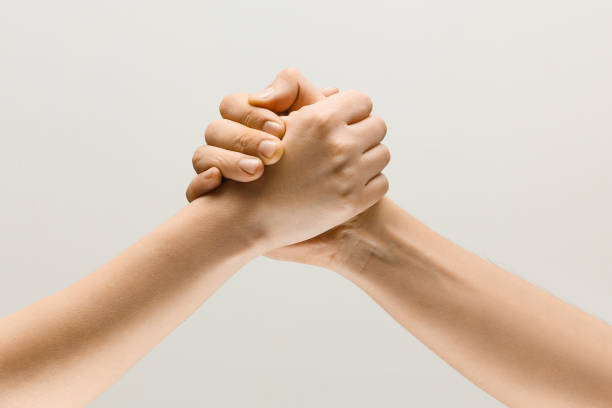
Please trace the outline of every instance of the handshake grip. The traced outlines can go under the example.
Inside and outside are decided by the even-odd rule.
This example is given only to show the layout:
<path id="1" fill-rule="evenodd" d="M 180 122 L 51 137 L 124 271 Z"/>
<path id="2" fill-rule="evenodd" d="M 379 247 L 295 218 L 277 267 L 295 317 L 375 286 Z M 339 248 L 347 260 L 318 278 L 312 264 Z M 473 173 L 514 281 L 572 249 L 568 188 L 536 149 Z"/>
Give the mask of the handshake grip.
<path id="1" fill-rule="evenodd" d="M 193 157 L 193 166 L 198 174 L 187 188 L 187 199 L 192 201 L 216 189 L 221 185 L 223 177 L 243 184 L 227 182 L 229 190 L 242 190 L 240 199 L 249 201 L 277 225 L 283 225 L 295 232 L 275 244 L 281 246 L 309 239 L 344 222 L 367 209 L 383 197 L 388 189 L 388 181 L 381 172 L 390 160 L 389 150 L 381 143 L 386 134 L 386 124 L 381 118 L 371 115 L 372 101 L 366 94 L 352 90 L 341 92 L 334 88 L 320 89 L 315 87 L 295 69 L 289 69 L 280 73 L 271 85 L 258 95 L 243 93 L 229 95 L 221 101 L 220 110 L 222 118 L 210 123 L 205 132 L 206 145 L 197 149 Z M 265 210 L 266 206 L 275 209 L 273 214 Z"/>

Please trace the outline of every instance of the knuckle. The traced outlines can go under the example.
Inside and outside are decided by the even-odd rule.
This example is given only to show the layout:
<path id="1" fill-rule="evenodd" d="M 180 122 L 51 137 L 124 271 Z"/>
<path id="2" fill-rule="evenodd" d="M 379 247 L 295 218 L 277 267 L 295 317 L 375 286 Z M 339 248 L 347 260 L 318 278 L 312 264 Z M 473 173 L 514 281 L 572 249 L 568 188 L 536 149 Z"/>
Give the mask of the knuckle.
<path id="1" fill-rule="evenodd" d="M 254 128 L 259 127 L 257 126 L 260 121 L 254 109 L 250 108 L 243 113 L 242 120 L 241 122 L 248 127 Z"/>
<path id="2" fill-rule="evenodd" d="M 371 111 L 373 107 L 373 102 L 369 95 L 361 91 L 355 90 L 348 90 L 344 92 L 354 101 L 354 103 L 358 104 L 368 111 Z"/>
<path id="3" fill-rule="evenodd" d="M 327 149 L 329 153 L 332 157 L 340 157 L 347 160 L 354 147 L 354 143 L 351 138 L 338 138 L 332 138 L 328 141 L 327 145 Z"/>
<path id="4" fill-rule="evenodd" d="M 343 185 L 348 187 L 350 186 L 352 187 L 354 176 L 355 178 L 355 171 L 352 169 L 348 167 L 345 166 L 336 170 L 336 176 L 339 181 L 339 183 Z"/>
<path id="5" fill-rule="evenodd" d="M 378 177 L 378 181 L 380 186 L 380 190 L 378 190 L 378 194 L 377 195 L 379 198 L 383 196 L 388 192 L 389 188 L 389 182 L 386 176 L 381 173 L 376 177 Z"/>
<path id="6" fill-rule="evenodd" d="M 383 191 L 383 195 L 387 193 L 389 189 L 389 182 L 386 176 L 382 175 Z"/>
<path id="7" fill-rule="evenodd" d="M 234 166 L 233 161 L 234 153 L 223 150 L 216 150 L 211 152 L 207 155 L 205 159 L 200 162 L 200 166 L 199 173 L 206 171 L 213 167 L 217 167 L 222 175 Z"/>
<path id="8" fill-rule="evenodd" d="M 382 153 L 381 151 L 383 161 L 385 166 L 389 163 L 391 159 L 391 155 L 390 151 L 388 147 L 384 145 L 381 145 Z"/>
<path id="9" fill-rule="evenodd" d="M 350 203 L 352 199 L 353 191 L 354 190 L 352 185 L 341 181 L 336 182 L 336 189 L 339 196 L 340 197 L 344 200 Z"/>
<path id="10" fill-rule="evenodd" d="M 329 110 L 317 109 L 310 110 L 309 120 L 313 126 L 320 127 L 318 128 L 323 128 L 328 126 L 332 123 L 333 119 L 333 114 Z"/>
<path id="11" fill-rule="evenodd" d="M 256 128 L 264 119 L 258 113 L 257 109 L 251 106 L 248 102 L 249 93 L 235 93 L 227 96 L 223 99 L 219 107 L 220 114 L 225 119 L 236 121 L 250 127 Z"/>
<path id="12" fill-rule="evenodd" d="M 329 159 L 330 166 L 334 174 L 340 172 L 342 168 L 346 167 L 348 164 L 350 159 L 348 155 L 335 153 L 331 153 Z"/>
<path id="13" fill-rule="evenodd" d="M 365 110 L 366 110 L 369 112 L 371 112 L 373 108 L 373 102 L 371 98 L 367 95 L 366 94 L 362 94 L 361 98 L 360 96 L 361 101 L 360 101 L 363 105 Z"/>
<path id="14" fill-rule="evenodd" d="M 190 184 L 187 188 L 185 192 L 185 195 L 188 202 L 190 202 L 192 201 L 193 193 L 192 189 L 193 189 L 192 185 Z"/>
<path id="15" fill-rule="evenodd" d="M 386 134 L 388 129 L 387 128 L 386 122 L 382 118 L 378 116 L 374 116 L 373 119 L 376 125 L 378 126 L 380 134 L 381 134 L 383 138 Z"/>
<path id="16" fill-rule="evenodd" d="M 193 155 L 192 158 L 192 165 L 195 169 L 196 168 L 203 157 L 203 147 L 200 147 L 195 150 Z"/>
<path id="17" fill-rule="evenodd" d="M 348 150 L 346 144 L 342 142 L 338 141 L 330 141 L 328 145 L 328 150 L 330 154 L 334 157 L 344 157 Z"/>
<path id="18" fill-rule="evenodd" d="M 300 71 L 295 67 L 293 66 L 286 68 L 281 71 L 280 75 L 288 77 L 296 77 L 301 75 Z"/>
<path id="19" fill-rule="evenodd" d="M 219 111 L 222 116 L 223 117 L 227 117 L 229 115 L 233 108 L 236 104 L 239 98 L 239 94 L 231 94 L 226 96 L 222 99 L 222 100 L 219 106 Z"/>
<path id="20" fill-rule="evenodd" d="M 222 125 L 222 121 L 220 120 L 216 120 L 211 122 L 210 122 L 206 128 L 204 136 L 205 138 L 206 143 L 210 145 L 214 145 L 215 141 L 216 135 L 219 134 L 219 129 Z"/>
<path id="21" fill-rule="evenodd" d="M 237 135 L 236 136 L 234 142 L 235 148 L 242 152 L 248 151 L 251 144 L 251 139 L 248 134 L 247 132 L 242 132 Z"/>
<path id="22" fill-rule="evenodd" d="M 346 200 L 350 200 L 354 193 L 356 184 L 355 180 L 356 178 L 356 174 L 355 170 L 347 166 L 343 166 L 338 168 L 334 169 L 334 186 L 338 196 Z"/>
<path id="23" fill-rule="evenodd" d="M 311 125 L 314 119 L 317 114 L 317 107 L 313 105 L 309 105 L 301 108 L 301 109 L 292 112 L 288 115 L 288 119 L 297 118 L 298 121 Z"/>

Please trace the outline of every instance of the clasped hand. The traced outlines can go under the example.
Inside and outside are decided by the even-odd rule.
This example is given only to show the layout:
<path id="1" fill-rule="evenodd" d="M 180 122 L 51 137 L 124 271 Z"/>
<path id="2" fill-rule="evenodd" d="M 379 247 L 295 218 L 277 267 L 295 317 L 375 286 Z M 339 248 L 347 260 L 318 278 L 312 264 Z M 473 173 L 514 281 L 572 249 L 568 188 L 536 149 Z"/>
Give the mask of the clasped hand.
<path id="1" fill-rule="evenodd" d="M 222 118 L 213 122 L 206 129 L 205 136 L 207 144 L 197 149 L 193 157 L 193 167 L 198 174 L 187 188 L 187 197 L 190 202 L 221 186 L 222 176 L 227 179 L 215 194 L 232 196 L 233 199 L 249 203 L 250 213 L 256 217 L 268 250 L 283 248 L 268 254 L 279 258 L 303 261 L 310 249 L 330 240 L 331 232 L 323 236 L 319 235 L 346 222 L 370 207 L 382 198 L 388 189 L 388 181 L 381 172 L 390 160 L 389 149 L 381 143 L 386 133 L 386 124 L 381 118 L 371 115 L 372 101 L 366 94 L 356 91 L 338 92 L 334 89 L 318 90 L 294 68 L 281 71 L 272 84 L 259 95 L 239 94 L 228 95 L 219 106 Z M 264 172 L 264 164 L 271 165 Z"/>

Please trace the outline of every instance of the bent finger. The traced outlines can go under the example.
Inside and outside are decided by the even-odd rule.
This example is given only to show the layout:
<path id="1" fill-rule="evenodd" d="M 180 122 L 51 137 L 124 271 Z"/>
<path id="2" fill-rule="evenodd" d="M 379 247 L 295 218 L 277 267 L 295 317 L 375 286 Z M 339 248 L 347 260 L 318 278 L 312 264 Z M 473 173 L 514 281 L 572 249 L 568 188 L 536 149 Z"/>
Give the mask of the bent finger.
<path id="1" fill-rule="evenodd" d="M 361 167 L 365 180 L 364 184 L 366 184 L 375 176 L 381 172 L 389 164 L 391 157 L 389 149 L 384 144 L 379 144 L 364 153 L 361 158 Z"/>
<path id="2" fill-rule="evenodd" d="M 364 152 L 382 142 L 386 135 L 387 131 L 387 127 L 385 121 L 381 118 L 377 116 L 370 116 L 349 126 L 349 128 L 356 136 L 362 146 Z"/>
<path id="3" fill-rule="evenodd" d="M 254 106 L 249 103 L 249 94 L 245 93 L 237 93 L 226 96 L 222 101 L 219 107 L 220 114 L 223 118 L 240 123 L 253 129 L 258 129 L 280 138 L 284 135 L 285 129 L 285 124 L 275 113 L 268 109 Z"/>
<path id="4" fill-rule="evenodd" d="M 389 188 L 389 184 L 388 180 L 384 174 L 379 173 L 370 180 L 365 186 L 361 197 L 364 210 L 370 207 L 380 200 L 387 192 Z"/>
<path id="5" fill-rule="evenodd" d="M 306 78 L 295 68 L 287 68 L 279 73 L 271 84 L 259 94 L 251 95 L 249 101 L 251 105 L 268 109 L 278 113 L 283 112 L 288 112 L 297 110 L 304 106 L 312 104 L 325 98 L 325 95 Z"/>
<path id="6" fill-rule="evenodd" d="M 252 156 L 257 156 L 266 164 L 272 164 L 278 161 L 281 157 L 283 153 L 283 147 L 282 143 L 278 138 L 260 130 L 254 129 L 233 121 L 225 119 L 220 119 L 210 123 L 205 132 L 205 139 L 208 145 L 243 153 Z"/>
<path id="7" fill-rule="evenodd" d="M 186 191 L 186 199 L 190 202 L 216 189 L 221 184 L 222 180 L 221 172 L 215 167 L 213 167 L 195 176 L 191 181 Z"/>
<path id="8" fill-rule="evenodd" d="M 345 122 L 350 125 L 358 122 L 368 117 L 372 111 L 373 105 L 371 98 L 366 94 L 362 92 L 354 90 L 350 90 L 346 91 L 340 92 L 329 97 L 321 103 L 328 104 L 334 111 L 338 112 L 339 117 Z"/>
<path id="9" fill-rule="evenodd" d="M 213 167 L 218 168 L 224 177 L 241 182 L 246 182 L 258 179 L 263 173 L 263 164 L 259 158 L 228 150 L 212 146 L 205 145 L 198 148 L 194 154 L 192 162 L 195 171 L 199 174 Z"/>

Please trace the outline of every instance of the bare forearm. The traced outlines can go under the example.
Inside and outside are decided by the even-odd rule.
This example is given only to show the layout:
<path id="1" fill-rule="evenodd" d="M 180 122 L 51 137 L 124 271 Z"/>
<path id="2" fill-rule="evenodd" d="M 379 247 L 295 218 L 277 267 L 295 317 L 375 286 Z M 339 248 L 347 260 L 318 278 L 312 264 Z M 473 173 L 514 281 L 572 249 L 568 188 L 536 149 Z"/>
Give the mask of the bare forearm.
<path id="1" fill-rule="evenodd" d="M 360 286 L 397 320 L 430 348 L 473 382 L 509 406 L 609 406 L 612 401 L 612 327 L 549 294 L 458 247 L 429 229 L 389 201 L 382 204 L 372 215 L 376 220 L 369 232 L 362 232 L 361 238 L 352 240 L 354 249 L 359 249 L 362 254 L 335 266 L 337 270 Z"/>
<path id="2" fill-rule="evenodd" d="M 256 255 L 253 238 L 246 235 L 236 222 L 236 216 L 231 205 L 218 203 L 209 197 L 194 202 L 109 263 L 64 290 L 0 320 L 0 404 L 4 407 L 75 407 L 84 406 L 108 387 L 186 318 L 243 264 Z"/>

